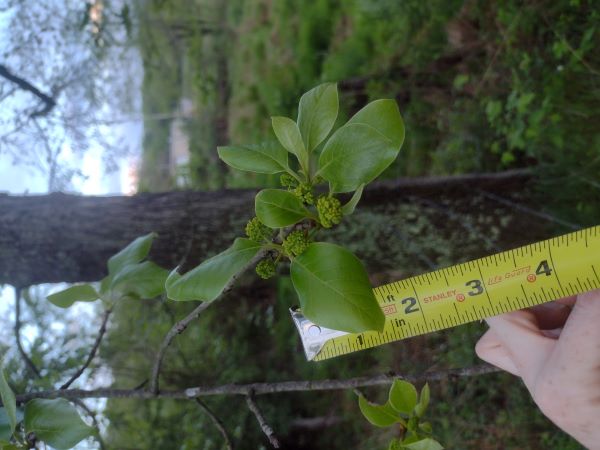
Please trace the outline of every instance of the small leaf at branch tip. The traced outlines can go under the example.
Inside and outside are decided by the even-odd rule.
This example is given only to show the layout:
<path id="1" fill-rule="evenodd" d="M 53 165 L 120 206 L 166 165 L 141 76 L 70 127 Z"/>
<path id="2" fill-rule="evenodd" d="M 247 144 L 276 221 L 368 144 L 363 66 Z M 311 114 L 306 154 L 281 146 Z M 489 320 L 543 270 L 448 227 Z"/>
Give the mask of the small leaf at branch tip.
<path id="1" fill-rule="evenodd" d="M 124 248 L 116 254 L 109 258 L 108 263 L 109 274 L 114 274 L 126 265 L 140 262 L 146 258 L 150 250 L 153 240 L 157 235 L 154 231 L 143 236 L 141 236 L 135 239 Z"/>
<path id="2" fill-rule="evenodd" d="M 233 168 L 244 171 L 269 174 L 275 174 L 289 170 L 288 159 L 288 152 L 277 142 L 266 142 L 258 145 L 238 146 L 226 146 L 218 147 L 217 151 L 220 159 Z"/>
<path id="3" fill-rule="evenodd" d="M 359 408 L 366 419 L 372 424 L 378 427 L 388 427 L 400 421 L 400 419 L 393 409 L 389 405 L 388 403 L 381 405 L 369 402 L 363 395 L 359 395 Z"/>
<path id="4" fill-rule="evenodd" d="M 71 286 L 68 288 L 54 293 L 47 296 L 47 300 L 56 306 L 62 308 L 67 308 L 71 306 L 76 302 L 91 302 L 97 300 L 100 296 L 93 286 L 89 284 L 77 284 Z"/>
<path id="5" fill-rule="evenodd" d="M 323 83 L 303 94 L 299 102 L 298 117 L 297 123 L 304 143 L 309 154 L 328 136 L 335 123 L 338 114 L 339 106 L 337 87 L 337 83 Z"/>
<path id="6" fill-rule="evenodd" d="M 400 413 L 411 414 L 417 403 L 417 396 L 418 396 L 415 386 L 405 380 L 395 379 L 389 392 L 389 402 L 392 408 Z"/>
<path id="7" fill-rule="evenodd" d="M 354 211 L 362 196 L 363 190 L 366 184 L 362 183 L 354 193 L 351 198 L 346 204 L 342 206 L 342 212 L 344 216 L 351 215 Z"/>
<path id="8" fill-rule="evenodd" d="M 300 221 L 309 215 L 309 212 L 298 197 L 292 193 L 288 191 L 277 189 L 264 189 L 258 193 L 255 199 L 255 209 L 256 215 L 262 223 L 271 228 L 280 228 L 292 225 Z"/>

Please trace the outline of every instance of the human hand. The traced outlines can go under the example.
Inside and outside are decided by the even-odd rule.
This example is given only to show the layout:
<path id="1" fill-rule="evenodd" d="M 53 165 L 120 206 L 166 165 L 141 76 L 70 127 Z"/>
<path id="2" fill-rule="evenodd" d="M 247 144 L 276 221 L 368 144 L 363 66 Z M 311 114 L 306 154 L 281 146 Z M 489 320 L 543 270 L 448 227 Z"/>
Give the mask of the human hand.
<path id="1" fill-rule="evenodd" d="M 475 350 L 479 357 L 488 362 L 522 378 L 537 405 L 550 420 L 591 450 L 600 450 L 600 289 L 591 292 L 530 308 L 493 317 L 487 319 L 490 328 L 477 343 Z"/>

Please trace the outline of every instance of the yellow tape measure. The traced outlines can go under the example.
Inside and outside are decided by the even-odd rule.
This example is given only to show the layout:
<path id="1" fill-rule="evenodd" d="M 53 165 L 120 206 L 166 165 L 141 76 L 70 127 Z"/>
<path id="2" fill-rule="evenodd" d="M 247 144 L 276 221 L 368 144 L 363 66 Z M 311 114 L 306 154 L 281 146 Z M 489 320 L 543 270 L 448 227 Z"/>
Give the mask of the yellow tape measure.
<path id="1" fill-rule="evenodd" d="M 374 288 L 374 293 L 386 317 L 384 330 L 351 334 L 319 327 L 302 316 L 300 311 L 292 311 L 292 315 L 300 333 L 308 359 L 319 361 L 403 339 L 452 327 L 499 314 L 529 307 L 560 298 L 600 288 L 600 225 L 507 251 Z"/>

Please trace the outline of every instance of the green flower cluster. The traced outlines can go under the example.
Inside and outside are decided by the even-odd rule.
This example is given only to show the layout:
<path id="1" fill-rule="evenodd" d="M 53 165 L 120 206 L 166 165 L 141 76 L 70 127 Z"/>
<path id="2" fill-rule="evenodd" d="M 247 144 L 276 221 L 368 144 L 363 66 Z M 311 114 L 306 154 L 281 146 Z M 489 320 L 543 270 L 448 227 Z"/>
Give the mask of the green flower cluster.
<path id="1" fill-rule="evenodd" d="M 291 189 L 295 188 L 297 185 L 297 180 L 292 176 L 286 173 L 285 173 L 280 176 L 280 182 L 281 186 L 286 188 Z"/>
<path id="2" fill-rule="evenodd" d="M 265 225 L 256 217 L 254 217 L 246 224 L 245 231 L 248 238 L 259 243 L 265 240 L 270 240 L 273 234 L 273 230 Z"/>
<path id="3" fill-rule="evenodd" d="M 286 253 L 291 256 L 297 256 L 303 253 L 307 248 L 309 244 L 309 240 L 303 231 L 297 230 L 290 233 L 285 239 L 282 244 L 283 247 Z"/>
<path id="4" fill-rule="evenodd" d="M 257 265 L 255 269 L 256 273 L 263 279 L 268 279 L 272 277 L 276 274 L 276 265 L 274 260 L 269 257 L 260 261 Z"/>
<path id="5" fill-rule="evenodd" d="M 304 203 L 310 205 L 314 204 L 314 196 L 312 190 L 312 186 L 306 183 L 302 183 L 297 186 L 293 191 L 296 196 Z"/>
<path id="6" fill-rule="evenodd" d="M 317 202 L 317 211 L 321 225 L 325 228 L 331 228 L 335 224 L 339 224 L 341 221 L 343 216 L 341 204 L 339 200 L 332 196 L 320 196 Z"/>

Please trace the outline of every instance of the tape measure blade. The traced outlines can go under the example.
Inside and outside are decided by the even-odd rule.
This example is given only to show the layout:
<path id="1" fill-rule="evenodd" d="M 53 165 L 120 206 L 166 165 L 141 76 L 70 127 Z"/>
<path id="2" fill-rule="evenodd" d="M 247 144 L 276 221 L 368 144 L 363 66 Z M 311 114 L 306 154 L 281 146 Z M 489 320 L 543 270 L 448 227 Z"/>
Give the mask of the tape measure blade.
<path id="1" fill-rule="evenodd" d="M 349 334 L 327 341 L 314 360 L 319 361 L 411 337 L 460 325 L 495 315 L 533 306 L 560 298 L 600 288 L 600 225 L 452 266 L 377 287 L 373 291 L 386 317 L 384 329 L 381 333 L 373 331 L 356 334 Z"/>

